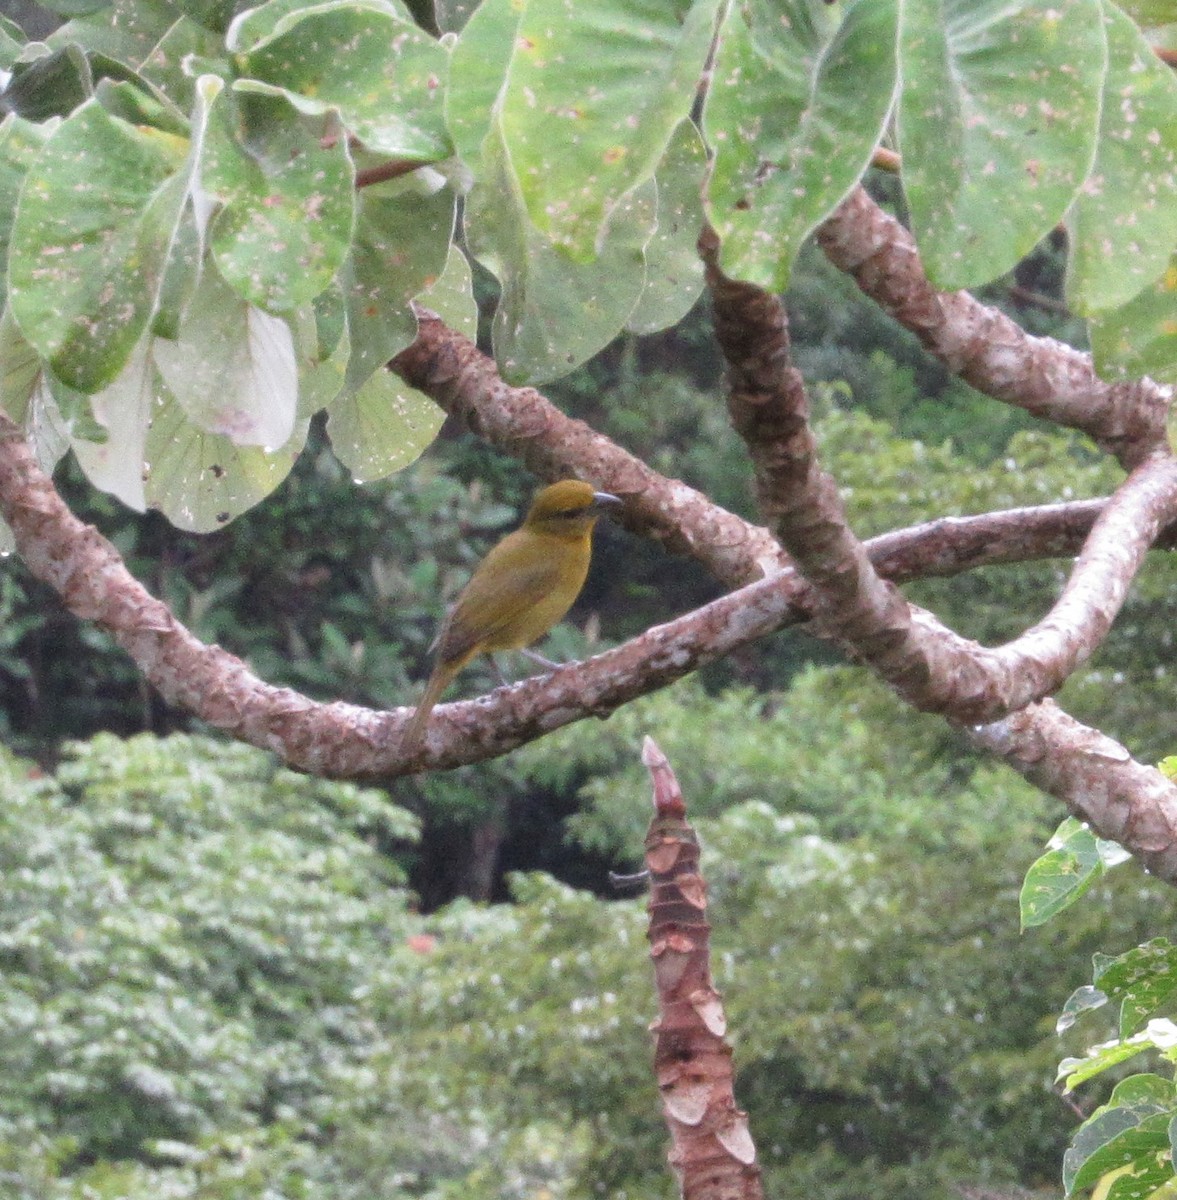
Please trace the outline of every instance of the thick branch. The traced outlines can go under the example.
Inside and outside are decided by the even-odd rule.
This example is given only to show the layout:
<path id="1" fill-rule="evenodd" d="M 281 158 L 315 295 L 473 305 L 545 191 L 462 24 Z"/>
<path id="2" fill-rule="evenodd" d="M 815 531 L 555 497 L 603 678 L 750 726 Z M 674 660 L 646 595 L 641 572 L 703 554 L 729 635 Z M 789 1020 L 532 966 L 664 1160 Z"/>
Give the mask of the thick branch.
<path id="1" fill-rule="evenodd" d="M 964 723 L 993 720 L 1055 691 L 1103 640 L 1159 528 L 1177 514 L 1177 463 L 1167 455 L 1144 460 L 1122 487 L 1095 526 L 1061 597 L 1046 619 L 1006 646 L 991 651 L 952 632 L 927 613 L 913 607 L 875 570 L 865 549 L 850 530 L 835 481 L 820 466 L 816 443 L 808 423 L 808 402 L 802 378 L 791 362 L 786 316 L 780 300 L 750 285 L 727 278 L 718 268 L 713 234 L 702 240 L 719 341 L 729 365 L 731 415 L 753 458 L 760 508 L 814 591 L 813 606 L 819 625 L 879 674 L 915 707 Z"/>
<path id="2" fill-rule="evenodd" d="M 1005 761 L 1035 785 L 1062 800 L 1076 817 L 1088 823 L 1100 836 L 1117 841 L 1142 860 L 1149 870 L 1170 883 L 1177 883 L 1177 787 L 1159 771 L 1134 760 L 1125 747 L 1108 736 L 1084 726 L 1047 699 L 997 722 L 971 730 L 974 741 Z"/>
<path id="3" fill-rule="evenodd" d="M 56 589 L 71 612 L 106 629 L 165 699 L 239 739 L 278 753 L 291 765 L 319 775 L 349 778 L 384 778 L 429 768 L 450 768 L 503 754 L 537 735 L 591 715 L 604 715 L 635 697 L 675 681 L 708 662 L 777 629 L 807 619 L 803 585 L 792 569 L 758 582 L 644 634 L 609 653 L 468 702 L 439 706 L 422 756 L 405 761 L 399 748 L 408 710 L 380 713 L 347 704 L 319 704 L 291 690 L 266 685 L 229 652 L 202 644 L 129 574 L 113 545 L 70 513 L 11 420 L 0 416 L 0 511 L 12 528 L 21 557 L 32 574 Z M 927 575 L 950 575 L 984 565 L 1074 554 L 1096 517 L 1102 502 L 1092 501 L 964 518 L 946 518 L 867 543 L 880 571 L 902 581 Z"/>
<path id="4" fill-rule="evenodd" d="M 418 308 L 419 332 L 416 341 L 392 360 L 389 367 L 476 433 L 522 461 L 541 477 L 551 479 L 577 474 L 627 502 L 622 519 L 631 530 L 664 543 L 670 551 L 693 555 L 727 586 L 740 586 L 785 566 L 787 559 L 770 533 L 725 511 L 681 481 L 667 479 L 581 421 L 569 418 L 533 388 L 512 388 L 500 378 L 496 365 L 465 337 L 447 327 L 436 315 Z"/>
<path id="5" fill-rule="evenodd" d="M 920 339 L 924 347 L 974 388 L 1042 418 L 1084 432 L 1129 469 L 1165 443 L 1164 421 L 1172 390 L 1145 379 L 1108 384 L 1095 375 L 1090 356 L 1053 339 L 1033 337 L 1000 312 L 979 302 L 966 291 L 939 292 L 927 280 L 912 235 L 859 188 L 855 190 L 817 231 L 817 240 L 832 263 L 853 277 L 864 292 Z"/>

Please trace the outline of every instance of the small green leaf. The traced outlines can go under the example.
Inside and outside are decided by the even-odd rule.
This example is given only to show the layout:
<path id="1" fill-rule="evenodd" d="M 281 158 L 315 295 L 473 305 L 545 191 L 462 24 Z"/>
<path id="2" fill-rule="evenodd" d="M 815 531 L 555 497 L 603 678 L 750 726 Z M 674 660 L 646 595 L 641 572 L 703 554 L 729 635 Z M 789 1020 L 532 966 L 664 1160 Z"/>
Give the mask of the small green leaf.
<path id="1" fill-rule="evenodd" d="M 1165 938 L 1158 937 L 1118 956 L 1097 971 L 1092 983 L 1111 999 L 1121 1003 L 1119 1028 L 1121 1037 L 1130 1036 L 1154 1013 L 1177 998 L 1177 948 Z"/>
<path id="2" fill-rule="evenodd" d="M 1102 1107 L 1080 1127 L 1064 1157 L 1063 1180 L 1068 1195 L 1093 1185 L 1109 1172 L 1128 1165 L 1142 1164 L 1168 1148 L 1168 1127 L 1174 1103 L 1173 1084 L 1157 1076 L 1144 1075 L 1135 1077 L 1117 1087 L 1109 1104 Z"/>
<path id="3" fill-rule="evenodd" d="M 225 205 L 212 224 L 211 245 L 222 276 L 243 296 L 270 312 L 289 311 L 327 288 L 349 250 L 355 213 L 354 174 L 344 138 L 325 148 L 305 130 L 297 113 L 280 97 L 237 97 L 223 91 L 214 104 L 201 162 L 202 187 Z"/>
<path id="4" fill-rule="evenodd" d="M 754 36 L 738 6 L 733 6 L 727 18 L 704 112 L 704 128 L 716 154 L 707 192 L 708 214 L 722 241 L 721 262 L 728 273 L 768 289 L 783 289 L 802 242 L 860 180 L 885 129 L 897 83 L 898 11 L 890 1 L 851 3 L 841 24 L 814 20 L 807 0 L 790 0 L 771 35 Z"/>
<path id="5" fill-rule="evenodd" d="M 1056 1033 L 1061 1035 L 1074 1025 L 1077 1020 L 1083 1013 L 1097 1009 L 1105 1005 L 1108 999 L 1105 993 L 1090 985 L 1084 985 L 1074 991 L 1065 1004 L 1056 1023 Z"/>
<path id="6" fill-rule="evenodd" d="M 333 451 L 358 483 L 365 483 L 388 476 L 413 462 L 434 440 L 444 420 L 444 413 L 432 400 L 405 384 L 387 370 L 380 369 L 358 391 L 345 393 L 330 406 L 327 428 Z"/>
<path id="7" fill-rule="evenodd" d="M 1067 818 L 1051 838 L 1050 847 L 1031 867 L 1025 877 L 1020 895 L 1021 924 L 1023 929 L 1043 924 L 1078 900 L 1104 872 L 1096 837 L 1088 827 L 1072 818 Z"/>
<path id="8" fill-rule="evenodd" d="M 26 175 L 11 234 L 9 270 L 10 303 L 24 334 L 62 380 L 81 391 L 98 391 L 119 374 L 150 315 L 172 235 L 167 221 L 147 220 L 155 194 L 177 165 L 156 140 L 106 113 L 96 101 L 90 101 L 57 128 Z"/>
<path id="9" fill-rule="evenodd" d="M 419 162 L 441 161 L 452 153 L 442 114 L 442 98 L 448 67 L 448 49 L 388 7 L 361 0 L 334 0 L 292 12 L 284 0 L 278 0 L 282 14 L 268 34 L 250 45 L 246 42 L 264 27 L 266 5 L 247 23 L 232 27 L 229 47 L 238 50 L 234 61 L 244 87 L 251 80 L 282 89 L 292 103 L 305 113 L 318 115 L 336 108 L 346 126 L 371 150 Z"/>
<path id="10" fill-rule="evenodd" d="M 13 66 L 10 80 L 3 93 L 4 107 L 29 121 L 39 122 L 54 116 L 67 116 L 93 95 L 93 80 L 88 60 L 81 47 L 71 43 L 54 52 L 43 46 L 30 47 L 27 54 Z"/>
<path id="11" fill-rule="evenodd" d="M 1104 7 L 1110 65 L 1105 79 L 1097 155 L 1088 186 L 1081 189 L 1067 217 L 1070 246 L 1066 292 L 1072 308 L 1081 313 L 1121 306 L 1164 272 L 1177 239 L 1177 121 L 1177 81 L 1170 67 L 1161 62 L 1131 20 L 1109 3 Z"/>
<path id="12" fill-rule="evenodd" d="M 902 89 L 898 123 L 903 182 L 921 255 L 930 276 L 941 289 L 963 288 L 990 281 L 1013 267 L 1061 218 L 1089 176 L 1096 149 L 1106 52 L 1101 0 L 1060 0 L 1049 7 L 1030 0 L 905 0 L 902 21 Z M 994 197 L 1000 197 L 1002 220 L 993 220 Z"/>
<path id="13" fill-rule="evenodd" d="M 297 367 L 289 325 L 241 299 L 211 268 L 206 267 L 175 341 L 157 338 L 153 351 L 160 374 L 174 398 L 196 428 L 222 436 L 236 444 L 277 448 L 287 444 L 293 431 L 297 404 Z"/>

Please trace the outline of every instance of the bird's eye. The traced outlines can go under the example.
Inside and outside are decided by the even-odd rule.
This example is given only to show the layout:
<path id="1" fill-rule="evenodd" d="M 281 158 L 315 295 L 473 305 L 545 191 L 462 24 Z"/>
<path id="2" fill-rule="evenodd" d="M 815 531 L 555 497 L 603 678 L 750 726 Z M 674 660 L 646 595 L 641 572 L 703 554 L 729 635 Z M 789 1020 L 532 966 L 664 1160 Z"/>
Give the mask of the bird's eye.
<path id="1" fill-rule="evenodd" d="M 557 514 L 560 519 L 572 519 L 582 517 L 588 512 L 588 506 L 583 506 L 575 508 L 563 510 Z"/>

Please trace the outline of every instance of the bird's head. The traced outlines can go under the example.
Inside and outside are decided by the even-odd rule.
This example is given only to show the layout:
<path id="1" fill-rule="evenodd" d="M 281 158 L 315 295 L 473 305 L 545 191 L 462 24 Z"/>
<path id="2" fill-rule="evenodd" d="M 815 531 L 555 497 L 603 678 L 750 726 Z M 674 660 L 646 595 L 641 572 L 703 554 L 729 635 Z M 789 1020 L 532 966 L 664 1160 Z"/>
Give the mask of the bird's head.
<path id="1" fill-rule="evenodd" d="M 577 480 L 564 480 L 544 488 L 537 494 L 525 519 L 524 527 L 539 532 L 572 536 L 582 536 L 590 531 L 598 518 L 604 513 L 621 506 L 622 501 L 609 493 L 595 491 L 590 484 Z"/>

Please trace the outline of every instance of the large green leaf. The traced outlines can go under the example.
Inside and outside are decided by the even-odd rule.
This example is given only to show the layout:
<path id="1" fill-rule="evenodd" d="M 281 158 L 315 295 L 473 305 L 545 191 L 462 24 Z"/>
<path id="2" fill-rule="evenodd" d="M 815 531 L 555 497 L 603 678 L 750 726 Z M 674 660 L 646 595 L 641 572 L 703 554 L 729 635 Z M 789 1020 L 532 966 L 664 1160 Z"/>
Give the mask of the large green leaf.
<path id="1" fill-rule="evenodd" d="M 704 283 L 702 262 L 697 251 L 698 236 L 703 224 L 701 186 L 706 164 L 706 151 L 698 131 L 690 121 L 684 121 L 673 136 L 655 177 L 657 201 L 657 227 L 645 247 L 645 274 L 644 285 L 636 307 L 626 319 L 626 330 L 639 335 L 653 333 L 675 324 L 685 316 L 700 295 Z"/>
<path id="2" fill-rule="evenodd" d="M 1106 51 L 1101 0 L 1058 0 L 1048 5 L 1035 0 L 905 0 L 902 21 L 902 90 L 898 123 L 904 187 L 925 268 L 939 287 L 953 289 L 985 283 L 1013 267 L 1057 223 L 1088 178 L 1096 148 Z"/>
<path id="3" fill-rule="evenodd" d="M 841 23 L 834 23 L 817 0 L 786 0 L 774 25 L 765 20 L 750 26 L 737 6 L 728 13 L 704 113 L 704 127 L 716 157 L 707 191 L 708 216 L 722 239 L 721 261 L 727 273 L 769 289 L 783 289 L 801 243 L 861 178 L 884 131 L 897 84 L 898 13 L 892 0 L 861 0 L 849 6 Z"/>
<path id="4" fill-rule="evenodd" d="M 66 383 L 86 393 L 101 389 L 118 375 L 148 320 L 179 215 L 178 198 L 171 194 L 166 201 L 175 208 L 170 218 L 152 206 L 161 186 L 179 164 L 160 139 L 108 115 L 96 101 L 90 101 L 57 128 L 26 175 L 11 234 L 8 291 L 13 312 L 26 337 Z"/>
<path id="5" fill-rule="evenodd" d="M 178 20 L 185 20 L 167 0 L 113 0 L 113 2 L 63 25 L 46 39 L 47 44 L 56 49 L 74 43 L 85 47 L 87 51 L 101 53 L 137 68 L 151 55 L 154 48 Z"/>
<path id="6" fill-rule="evenodd" d="M 160 373 L 173 397 L 195 428 L 223 436 L 241 446 L 282 447 L 293 433 L 297 404 L 297 367 L 291 330 L 287 323 L 244 301 L 210 266 L 205 268 L 176 340 L 157 339 L 152 350 Z"/>
<path id="7" fill-rule="evenodd" d="M 411 311 L 411 300 L 432 284 L 444 270 L 453 233 L 455 198 L 449 187 L 435 186 L 444 182 L 434 172 L 431 180 L 417 172 L 403 179 L 361 190 L 352 253 L 341 274 L 352 352 L 348 373 L 348 385 L 355 389 L 416 337 L 416 320 Z"/>
<path id="8" fill-rule="evenodd" d="M 462 30 L 446 111 L 466 158 L 471 161 L 491 112 L 498 121 L 519 195 L 532 223 L 557 246 L 579 260 L 591 260 L 613 207 L 624 203 L 633 188 L 651 177 L 676 127 L 690 112 L 713 33 L 717 0 L 669 3 L 658 0 L 613 0 L 570 6 L 559 0 L 532 0 L 520 5 L 493 4 L 485 16 L 477 11 Z"/>
<path id="9" fill-rule="evenodd" d="M 1085 313 L 1123 305 L 1164 271 L 1177 241 L 1177 81 L 1170 66 L 1162 64 L 1131 20 L 1108 2 L 1105 7 L 1109 60 L 1104 89 L 1098 147 L 1089 185 L 1081 190 L 1067 217 L 1070 246 L 1067 282 L 1067 297 L 1074 310 Z"/>
<path id="10" fill-rule="evenodd" d="M 495 355 L 503 375 L 512 382 L 539 382 L 562 376 L 603 348 L 623 327 L 640 299 L 645 275 L 644 250 L 656 227 L 656 187 L 651 180 L 614 213 L 598 259 L 585 263 L 573 262 L 532 226 L 510 174 L 506 149 L 496 128 L 484 143 L 482 178 L 466 200 L 467 239 L 473 253 L 500 279 L 502 291 L 492 328 Z"/>
<path id="11" fill-rule="evenodd" d="M 326 147 L 308 135 L 297 112 L 282 97 L 236 96 L 223 91 L 214 105 L 201 163 L 201 185 L 223 205 L 211 228 L 211 247 L 222 276 L 243 296 L 268 311 L 288 311 L 313 298 L 328 286 L 349 251 L 355 210 L 354 173 L 344 138 Z"/>
<path id="12" fill-rule="evenodd" d="M 444 420 L 444 413 L 433 401 L 386 370 L 378 369 L 357 389 L 345 389 L 329 406 L 327 430 L 336 457 L 348 468 L 359 483 L 387 477 L 413 462 L 434 440 Z M 470 266 L 457 246 L 451 245 L 444 272 L 417 299 L 455 329 L 474 339 L 477 331 L 477 310 L 473 299 Z"/>
<path id="13" fill-rule="evenodd" d="M 245 88 L 251 79 L 283 91 L 302 112 L 318 114 L 337 108 L 346 126 L 370 149 L 401 158 L 424 162 L 441 160 L 452 153 L 442 114 L 442 98 L 448 66 L 448 50 L 391 7 L 368 0 L 333 0 L 292 11 L 285 0 L 274 0 L 281 14 L 266 34 L 250 44 L 264 26 L 266 5 L 247 23 L 235 24 L 230 33 L 230 48 L 236 51 L 234 62 Z"/>
<path id="14" fill-rule="evenodd" d="M 52 128 L 30 122 L 11 114 L 0 125 L 0 265 L 6 262 L 10 235 L 17 199 L 26 174 L 40 152 Z"/>
<path id="15" fill-rule="evenodd" d="M 1177 383 L 1177 254 L 1159 278 L 1136 294 L 1129 302 L 1115 309 L 1098 312 L 1089 319 L 1090 337 L 1097 371 L 1106 378 L 1150 376 L 1160 382 Z"/>

